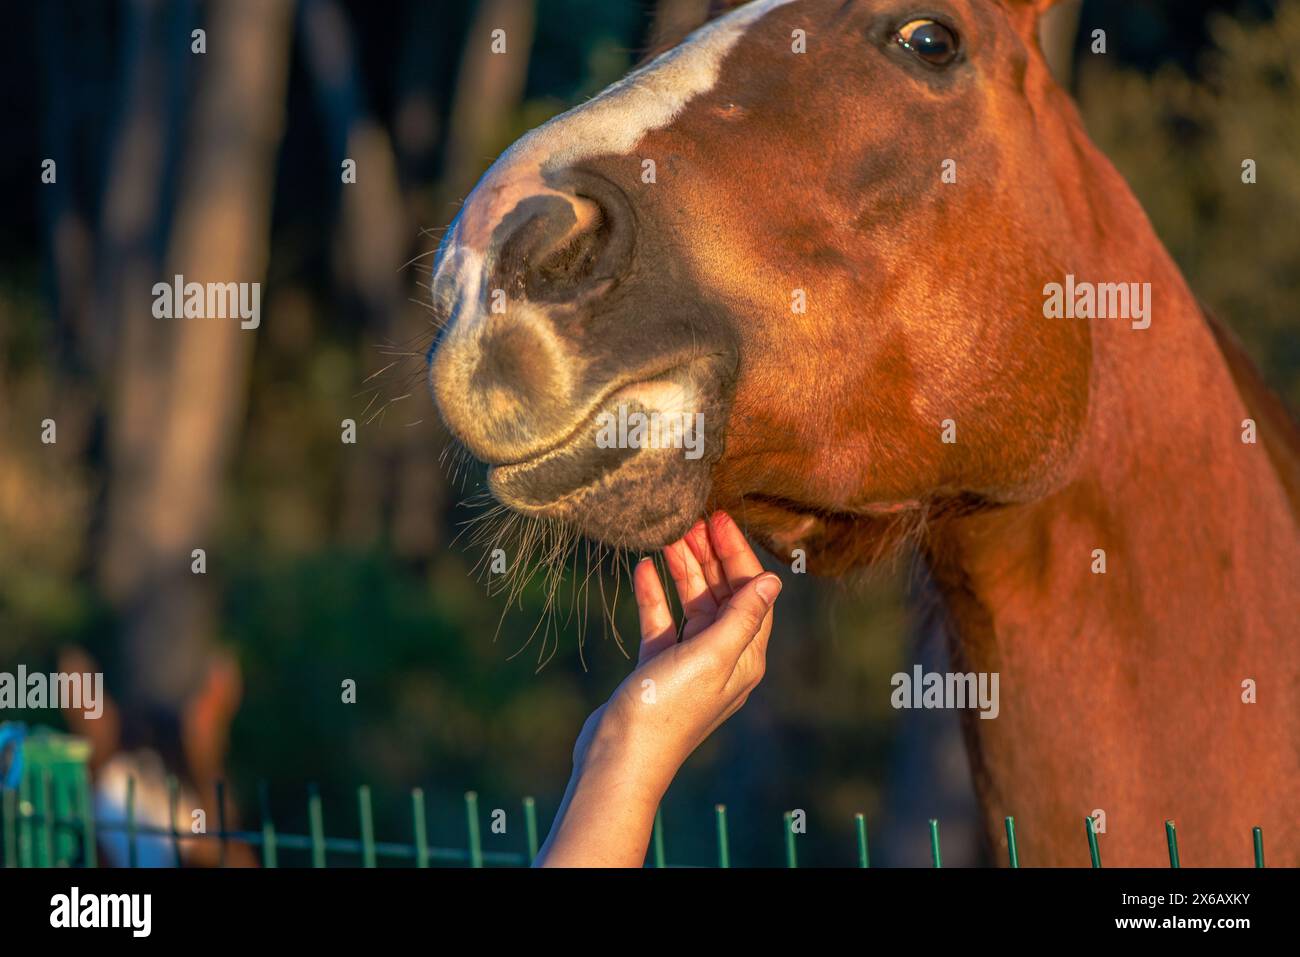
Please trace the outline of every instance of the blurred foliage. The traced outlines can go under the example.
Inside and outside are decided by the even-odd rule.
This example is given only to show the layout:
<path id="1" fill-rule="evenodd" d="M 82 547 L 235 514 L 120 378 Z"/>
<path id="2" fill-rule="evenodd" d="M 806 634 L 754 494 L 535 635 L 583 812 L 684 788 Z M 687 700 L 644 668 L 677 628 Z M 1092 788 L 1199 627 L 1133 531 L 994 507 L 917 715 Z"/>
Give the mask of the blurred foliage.
<path id="1" fill-rule="evenodd" d="M 81 454 L 90 425 L 88 388 L 63 381 L 49 362 L 42 318 L 44 308 L 34 282 L 0 277 L 0 640 L 0 667 L 11 659 L 47 661 L 51 647 L 82 632 L 95 615 L 93 589 L 82 579 L 99 476 Z M 58 445 L 41 444 L 41 421 L 56 420 Z"/>

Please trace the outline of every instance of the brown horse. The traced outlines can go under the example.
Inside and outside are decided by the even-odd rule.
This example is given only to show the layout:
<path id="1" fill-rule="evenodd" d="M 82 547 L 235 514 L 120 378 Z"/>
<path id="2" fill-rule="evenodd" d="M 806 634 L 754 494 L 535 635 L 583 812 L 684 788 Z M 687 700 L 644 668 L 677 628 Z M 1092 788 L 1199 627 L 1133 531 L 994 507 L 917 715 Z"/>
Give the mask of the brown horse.
<path id="1" fill-rule="evenodd" d="M 1300 651 L 1300 446 L 1294 426 L 1232 341 L 1204 314 L 1123 180 L 1088 138 L 1071 99 L 1052 80 L 1035 38 L 1043 3 L 1003 0 L 754 0 L 716 20 L 594 99 L 523 137 L 484 175 L 443 244 L 432 291 L 443 332 L 431 357 L 432 386 L 446 424 L 489 469 L 492 493 L 516 512 L 562 522 L 600 541 L 648 549 L 678 536 L 705 508 L 727 507 L 778 557 L 803 548 L 810 570 L 833 575 L 865 564 L 913 534 L 947 602 L 957 669 L 1000 674 L 999 717 L 966 722 L 972 762 L 991 837 L 1000 843 L 1002 814 L 1015 814 L 1027 864 L 1086 865 L 1085 815 L 1105 811 L 1104 860 L 1117 866 L 1166 864 L 1162 822 L 1177 820 L 1184 864 L 1250 864 L 1252 826 L 1262 825 L 1270 863 L 1300 863 Z M 702 455 L 667 446 L 608 447 L 592 436 L 618 408 L 704 422 Z"/>

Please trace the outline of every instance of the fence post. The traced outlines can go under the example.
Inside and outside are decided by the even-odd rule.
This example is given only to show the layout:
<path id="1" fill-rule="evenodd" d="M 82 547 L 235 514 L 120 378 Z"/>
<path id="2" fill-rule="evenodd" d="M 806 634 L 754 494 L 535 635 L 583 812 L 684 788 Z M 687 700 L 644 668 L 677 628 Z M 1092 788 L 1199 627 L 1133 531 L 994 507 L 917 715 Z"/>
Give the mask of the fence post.
<path id="1" fill-rule="evenodd" d="M 1086 832 L 1088 840 L 1091 859 L 1091 864 L 1093 868 L 1102 868 L 1097 837 L 1095 830 L 1095 823 L 1092 817 L 1088 815 L 1085 819 Z"/>
<path id="2" fill-rule="evenodd" d="M 1262 833 L 1262 828 L 1256 825 L 1253 829 L 1253 839 L 1255 862 L 1256 868 L 1264 868 L 1265 864 Z"/>
<path id="3" fill-rule="evenodd" d="M 483 864 L 481 842 L 479 827 L 477 795 L 476 791 L 467 791 L 465 795 L 469 848 L 470 864 L 472 868 L 481 868 Z"/>
<path id="4" fill-rule="evenodd" d="M 23 868 L 33 868 L 33 822 L 31 818 L 31 790 L 28 774 L 23 774 L 20 780 L 18 792 L 17 813 L 18 826 L 17 831 L 19 866 Z"/>
<path id="5" fill-rule="evenodd" d="M 4 863 L 6 868 L 17 868 L 18 864 L 17 843 L 17 807 L 18 795 L 15 789 L 3 788 L 0 792 L 0 801 L 2 805 L 4 842 Z"/>
<path id="6" fill-rule="evenodd" d="M 857 842 L 859 868 L 865 869 L 870 867 L 869 856 L 868 836 L 864 814 L 858 811 L 855 815 L 855 827 Z"/>
<path id="7" fill-rule="evenodd" d="M 276 836 L 270 813 L 269 798 L 269 789 L 265 781 L 259 781 L 259 796 L 261 808 L 262 827 L 263 863 L 264 868 L 273 869 L 277 867 L 277 857 Z"/>
<path id="8" fill-rule="evenodd" d="M 1005 826 L 1008 844 L 1008 850 L 1009 866 L 1014 869 L 1019 867 L 1016 840 L 1014 818 L 1008 815 L 1005 819 Z"/>
<path id="9" fill-rule="evenodd" d="M 653 856 L 655 868 L 661 869 L 666 867 L 663 830 L 661 812 L 661 808 L 657 808 L 653 828 Z"/>
<path id="10" fill-rule="evenodd" d="M 1175 827 L 1175 822 L 1171 820 L 1166 820 L 1165 825 L 1171 868 L 1180 868 L 1179 855 Z"/>
<path id="11" fill-rule="evenodd" d="M 727 826 L 726 807 L 720 803 L 715 806 L 715 816 L 717 836 L 718 864 L 719 868 L 729 868 L 730 866 Z"/>
<path id="12" fill-rule="evenodd" d="M 133 869 L 138 866 L 135 813 L 135 780 L 133 776 L 128 776 L 126 784 L 126 818 L 128 846 L 128 866 Z"/>
<path id="13" fill-rule="evenodd" d="M 55 854 L 55 813 L 53 779 L 50 768 L 46 766 L 41 768 L 41 799 L 42 803 L 41 818 L 42 829 L 41 852 L 41 867 L 56 867 Z"/>
<path id="14" fill-rule="evenodd" d="M 941 860 L 939 830 L 939 823 L 937 819 L 929 819 L 929 825 L 930 839 L 932 863 L 934 868 L 942 868 Z"/>
<path id="15" fill-rule="evenodd" d="M 309 817 L 309 824 L 311 835 L 312 863 L 313 868 L 326 868 L 326 851 L 323 821 L 323 808 L 318 786 L 313 783 L 308 785 Z"/>
<path id="16" fill-rule="evenodd" d="M 95 823 L 94 804 L 89 783 L 89 777 L 84 768 L 77 781 L 78 798 L 83 846 L 83 865 L 91 869 L 97 867 L 97 853 Z"/>
<path id="17" fill-rule="evenodd" d="M 786 866 L 792 868 L 797 868 L 797 857 L 792 812 L 787 811 L 783 814 Z"/>
<path id="18" fill-rule="evenodd" d="M 535 861 L 538 853 L 538 830 L 536 814 L 535 801 L 532 796 L 526 796 L 523 801 L 526 827 L 526 832 L 528 859 L 530 865 Z"/>
<path id="19" fill-rule="evenodd" d="M 416 851 L 416 867 L 426 869 L 429 865 L 429 857 L 427 839 L 425 804 L 423 790 L 417 787 L 412 789 L 411 795 L 414 832 Z"/>
<path id="20" fill-rule="evenodd" d="M 364 868 L 372 868 L 377 867 L 372 807 L 371 802 L 371 793 L 368 785 L 361 785 L 358 790 L 358 796 Z"/>

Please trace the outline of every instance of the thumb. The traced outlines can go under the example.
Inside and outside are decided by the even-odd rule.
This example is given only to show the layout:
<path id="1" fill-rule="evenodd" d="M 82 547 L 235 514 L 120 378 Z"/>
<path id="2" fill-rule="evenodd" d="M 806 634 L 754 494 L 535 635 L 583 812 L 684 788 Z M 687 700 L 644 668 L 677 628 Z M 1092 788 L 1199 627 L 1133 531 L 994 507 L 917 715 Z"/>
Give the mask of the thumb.
<path id="1" fill-rule="evenodd" d="M 737 658 L 770 620 L 770 613 L 783 584 L 775 574 L 764 573 L 751 580 L 729 598 L 714 624 L 707 630 L 710 638 L 719 642 L 719 647 L 725 649 L 733 658 Z"/>

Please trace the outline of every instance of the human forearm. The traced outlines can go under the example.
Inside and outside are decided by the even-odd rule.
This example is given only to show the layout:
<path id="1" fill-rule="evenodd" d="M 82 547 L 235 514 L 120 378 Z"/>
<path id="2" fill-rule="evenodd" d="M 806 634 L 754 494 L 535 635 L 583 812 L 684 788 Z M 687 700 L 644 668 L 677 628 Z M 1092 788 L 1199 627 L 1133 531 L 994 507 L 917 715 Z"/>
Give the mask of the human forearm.
<path id="1" fill-rule="evenodd" d="M 574 768 L 552 830 L 538 856 L 535 866 L 638 867 L 643 866 L 657 808 L 668 783 L 657 770 L 645 767 L 624 749 L 593 747 Z"/>

